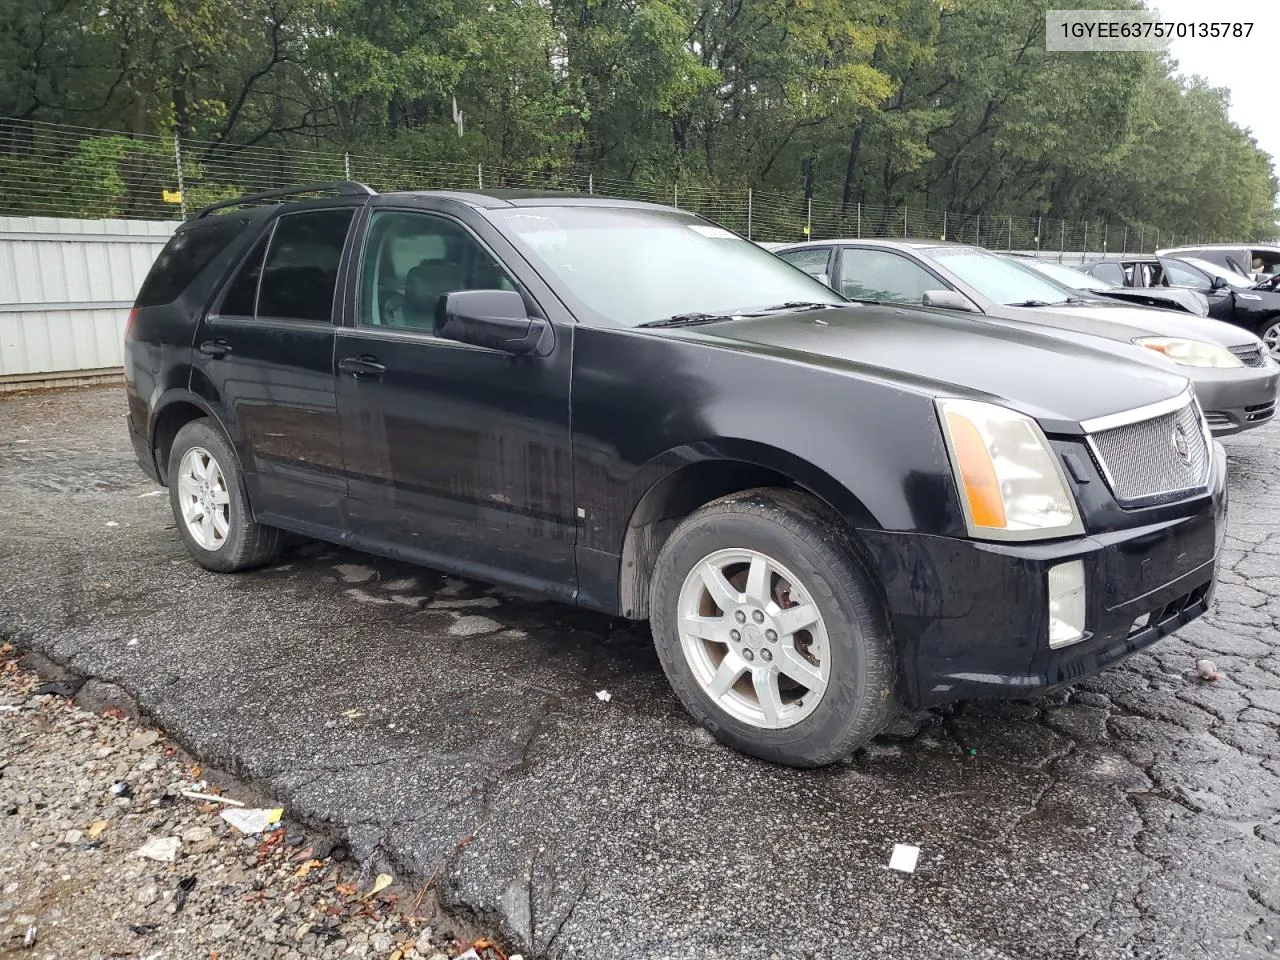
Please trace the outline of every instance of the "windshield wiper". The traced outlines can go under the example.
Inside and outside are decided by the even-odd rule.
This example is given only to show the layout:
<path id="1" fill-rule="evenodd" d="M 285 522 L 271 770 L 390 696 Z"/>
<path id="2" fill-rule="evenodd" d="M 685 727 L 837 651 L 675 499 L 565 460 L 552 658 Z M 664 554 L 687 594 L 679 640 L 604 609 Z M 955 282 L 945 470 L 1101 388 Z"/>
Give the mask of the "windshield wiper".
<path id="1" fill-rule="evenodd" d="M 667 318 L 645 322 L 637 325 L 638 328 L 648 328 L 669 327 L 691 325 L 721 321 L 733 319 L 734 315 L 699 313 L 691 313 L 675 315 Z"/>
<path id="2" fill-rule="evenodd" d="M 798 312 L 804 310 L 826 309 L 838 307 L 839 304 L 823 302 L 805 301 L 789 301 L 779 305 L 760 308 L 751 312 L 756 314 L 774 312 L 786 310 Z"/>
<path id="3" fill-rule="evenodd" d="M 1024 301 L 1007 304 L 1008 306 L 1021 307 L 1045 307 L 1059 305 L 1045 301 L 1034 299 L 1030 299 Z"/>

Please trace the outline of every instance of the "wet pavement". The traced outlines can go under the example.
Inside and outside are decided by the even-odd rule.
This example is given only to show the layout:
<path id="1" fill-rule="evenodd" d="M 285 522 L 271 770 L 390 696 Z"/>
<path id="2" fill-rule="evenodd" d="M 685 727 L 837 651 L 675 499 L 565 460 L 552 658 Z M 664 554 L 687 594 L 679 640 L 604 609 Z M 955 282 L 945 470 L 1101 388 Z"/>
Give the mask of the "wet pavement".
<path id="1" fill-rule="evenodd" d="M 734 754 L 694 726 L 667 688 L 645 627 L 311 542 L 291 549 L 278 566 L 246 575 L 208 574 L 186 558 L 164 498 L 133 464 L 118 390 L 92 390 L 0 400 L 0 628 L 81 673 L 119 684 L 193 753 L 276 794 L 297 818 L 347 834 L 357 852 L 434 883 L 447 910 L 497 931 L 529 955 L 582 958 L 1053 957 L 1249 958 L 1280 954 L 1280 570 L 1280 426 L 1230 440 L 1232 516 L 1218 601 L 1208 617 L 1072 691 L 1029 702 L 964 704 L 876 742 L 842 765 L 813 773 L 775 767 Z M 888 857 L 898 841 L 921 847 L 916 874 L 889 872 Z M 1194 662 L 1210 656 L 1223 676 L 1213 684 L 1196 679 Z"/>

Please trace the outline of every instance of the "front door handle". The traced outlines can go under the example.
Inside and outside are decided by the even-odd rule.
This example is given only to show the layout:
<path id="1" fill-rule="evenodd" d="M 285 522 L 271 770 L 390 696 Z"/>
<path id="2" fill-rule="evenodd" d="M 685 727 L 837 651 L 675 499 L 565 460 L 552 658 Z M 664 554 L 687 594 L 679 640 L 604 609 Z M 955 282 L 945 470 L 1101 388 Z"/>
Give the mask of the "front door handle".
<path id="1" fill-rule="evenodd" d="M 204 342 L 199 345 L 200 352 L 212 358 L 217 359 L 224 357 L 232 352 L 232 346 L 224 339 L 220 338 Z"/>
<path id="2" fill-rule="evenodd" d="M 387 368 L 370 355 L 364 355 L 359 357 L 350 357 L 340 360 L 338 366 L 340 372 L 351 374 L 356 377 L 366 376 L 373 377 L 380 377 Z"/>

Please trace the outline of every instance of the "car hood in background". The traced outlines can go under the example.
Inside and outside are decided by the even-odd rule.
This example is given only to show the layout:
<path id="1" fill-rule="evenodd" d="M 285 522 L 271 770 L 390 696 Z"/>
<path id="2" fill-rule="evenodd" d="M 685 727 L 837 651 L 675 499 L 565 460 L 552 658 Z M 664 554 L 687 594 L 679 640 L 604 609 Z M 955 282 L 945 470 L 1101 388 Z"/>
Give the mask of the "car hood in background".
<path id="1" fill-rule="evenodd" d="M 1205 317 L 1193 316 L 1183 312 L 1127 305 L 1119 303 L 1086 302 L 1050 307 L 1026 307 L 1004 306 L 993 308 L 992 315 L 1002 318 L 1101 337 L 1127 343 L 1138 337 L 1155 336 L 1177 337 L 1203 341 L 1227 347 L 1253 345 L 1257 339 L 1252 334 L 1235 325 Z"/>
<path id="2" fill-rule="evenodd" d="M 1090 289 L 1089 293 L 1119 301 L 1129 301 L 1154 306 L 1165 304 L 1175 304 L 1183 310 L 1198 316 L 1208 316 L 1208 300 L 1203 294 L 1188 288 L 1140 287 L 1116 287 L 1103 289 Z"/>
<path id="3" fill-rule="evenodd" d="M 993 322 L 987 318 L 926 309 L 861 306 L 754 317 L 652 332 L 712 344 L 749 346 L 753 351 L 801 363 L 851 370 L 937 396 L 958 396 L 999 401 L 1039 419 L 1049 432 L 1078 433 L 1081 421 L 1164 401 L 1187 389 L 1187 378 L 1147 359 L 1145 348 L 1105 344 L 1093 337 L 1070 338 L 1047 336 L 1023 324 Z"/>

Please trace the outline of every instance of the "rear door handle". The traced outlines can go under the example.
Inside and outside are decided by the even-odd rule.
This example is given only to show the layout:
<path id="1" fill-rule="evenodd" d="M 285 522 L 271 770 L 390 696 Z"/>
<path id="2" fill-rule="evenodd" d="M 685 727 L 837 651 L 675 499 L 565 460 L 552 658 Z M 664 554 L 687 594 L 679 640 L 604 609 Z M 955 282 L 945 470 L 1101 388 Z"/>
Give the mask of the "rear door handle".
<path id="1" fill-rule="evenodd" d="M 199 345 L 200 352 L 212 358 L 216 359 L 224 357 L 232 352 L 232 346 L 225 340 L 221 338 L 204 342 Z"/>
<path id="2" fill-rule="evenodd" d="M 371 356 L 365 355 L 358 357 L 350 357 L 340 360 L 338 366 L 340 372 L 351 374 L 357 377 L 365 376 L 374 377 L 379 377 L 385 372 L 386 367 Z"/>

